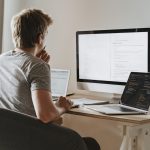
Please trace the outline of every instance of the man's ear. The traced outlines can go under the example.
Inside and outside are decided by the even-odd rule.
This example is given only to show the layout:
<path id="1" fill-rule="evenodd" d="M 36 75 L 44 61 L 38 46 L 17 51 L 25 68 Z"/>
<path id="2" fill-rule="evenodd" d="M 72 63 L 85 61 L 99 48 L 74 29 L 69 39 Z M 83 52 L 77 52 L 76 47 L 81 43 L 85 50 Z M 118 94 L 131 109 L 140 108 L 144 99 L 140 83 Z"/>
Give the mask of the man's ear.
<path id="1" fill-rule="evenodd" d="M 37 44 L 42 44 L 43 40 L 43 35 L 42 34 L 38 34 L 36 41 Z"/>

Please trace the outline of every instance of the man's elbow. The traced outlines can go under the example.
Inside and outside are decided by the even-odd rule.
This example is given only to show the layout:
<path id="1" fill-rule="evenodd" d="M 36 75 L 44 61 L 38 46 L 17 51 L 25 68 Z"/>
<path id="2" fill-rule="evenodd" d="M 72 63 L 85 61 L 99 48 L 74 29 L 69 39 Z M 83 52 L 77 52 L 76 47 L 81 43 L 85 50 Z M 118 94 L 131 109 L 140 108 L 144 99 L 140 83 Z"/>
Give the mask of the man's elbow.
<path id="1" fill-rule="evenodd" d="M 53 113 L 49 114 L 41 114 L 37 115 L 37 118 L 44 123 L 45 123 L 53 122 L 58 116 L 57 114 L 51 114 Z"/>

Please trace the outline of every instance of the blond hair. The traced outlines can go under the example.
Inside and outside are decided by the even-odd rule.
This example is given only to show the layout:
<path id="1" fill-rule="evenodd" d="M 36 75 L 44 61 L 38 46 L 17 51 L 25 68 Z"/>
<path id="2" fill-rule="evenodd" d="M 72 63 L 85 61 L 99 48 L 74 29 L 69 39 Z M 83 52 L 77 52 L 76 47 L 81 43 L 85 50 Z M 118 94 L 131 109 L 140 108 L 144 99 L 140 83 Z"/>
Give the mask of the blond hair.
<path id="1" fill-rule="evenodd" d="M 18 14 L 14 16 L 13 17 L 11 21 L 11 27 L 13 42 L 15 47 L 18 48 L 30 48 L 35 47 L 35 44 L 39 35 L 42 34 L 44 35 L 45 31 L 46 32 L 49 25 L 52 24 L 52 20 L 50 16 L 49 15 L 44 13 L 42 10 L 34 9 L 25 9 Z"/>

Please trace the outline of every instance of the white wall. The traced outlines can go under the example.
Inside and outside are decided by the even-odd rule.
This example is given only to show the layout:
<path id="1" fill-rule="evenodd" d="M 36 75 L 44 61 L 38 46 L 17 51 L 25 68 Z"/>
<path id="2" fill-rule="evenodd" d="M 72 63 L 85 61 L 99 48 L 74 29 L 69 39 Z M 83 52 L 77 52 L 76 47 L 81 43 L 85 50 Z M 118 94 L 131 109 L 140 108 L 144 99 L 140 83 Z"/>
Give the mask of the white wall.
<path id="1" fill-rule="evenodd" d="M 2 47 L 3 51 L 2 49 L 3 53 L 5 51 L 7 51 L 14 48 L 13 45 L 12 41 L 11 34 L 10 24 L 12 16 L 17 13 L 24 8 L 29 7 L 27 6 L 26 5 L 26 0 L 12 0 L 14 1 L 10 0 L 12 1 L 8 0 L 4 0 L 4 14 L 3 18 L 4 16 L 3 21 L 3 32 Z"/>

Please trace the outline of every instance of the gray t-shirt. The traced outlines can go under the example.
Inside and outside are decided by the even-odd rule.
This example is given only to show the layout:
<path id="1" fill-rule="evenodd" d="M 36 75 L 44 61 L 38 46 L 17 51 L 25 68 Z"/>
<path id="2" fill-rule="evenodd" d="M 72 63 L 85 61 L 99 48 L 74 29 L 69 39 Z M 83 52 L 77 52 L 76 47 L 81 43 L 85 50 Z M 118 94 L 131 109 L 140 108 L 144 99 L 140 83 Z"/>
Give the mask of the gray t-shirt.
<path id="1" fill-rule="evenodd" d="M 31 91 L 39 89 L 43 89 L 51 91 L 50 90 L 50 69 L 49 65 L 40 59 L 35 57 L 31 54 L 27 52 L 22 52 L 10 51 L 0 55 L 0 107 L 10 109 L 16 111 L 17 111 L 30 115 L 35 116 L 35 112 L 31 96 Z"/>

